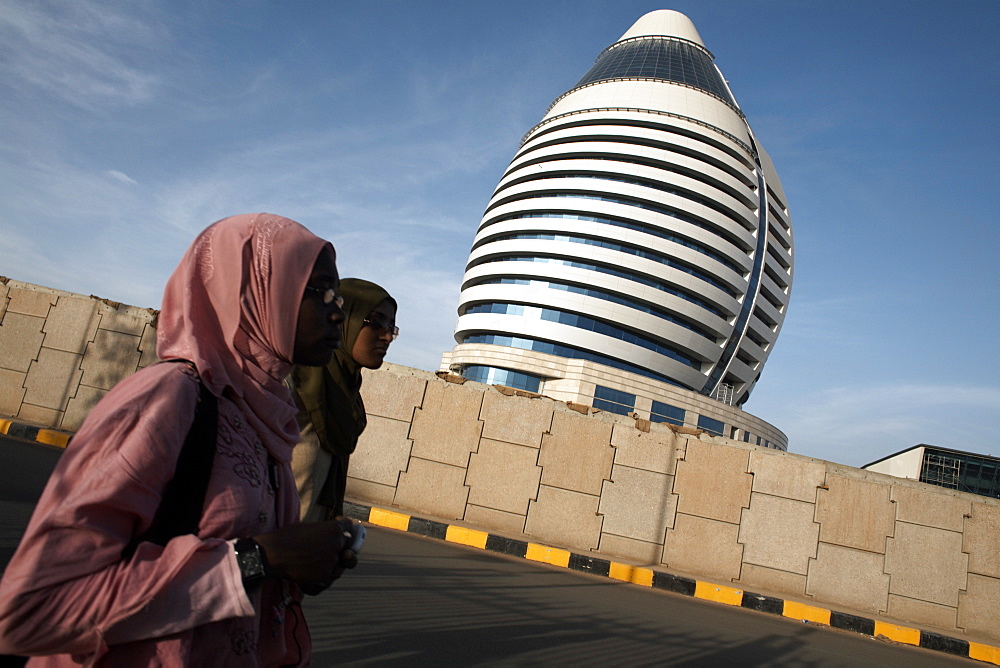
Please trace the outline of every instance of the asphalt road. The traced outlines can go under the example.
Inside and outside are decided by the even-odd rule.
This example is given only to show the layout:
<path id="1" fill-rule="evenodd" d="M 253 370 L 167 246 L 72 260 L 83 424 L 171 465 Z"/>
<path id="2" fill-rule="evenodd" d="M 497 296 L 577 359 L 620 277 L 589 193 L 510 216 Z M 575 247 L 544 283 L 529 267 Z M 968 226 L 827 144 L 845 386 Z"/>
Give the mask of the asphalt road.
<path id="1" fill-rule="evenodd" d="M 39 443 L 24 441 L 0 435 L 0 573 L 6 567 L 29 519 L 32 511 L 51 471 L 63 450 L 60 448 Z"/>
<path id="2" fill-rule="evenodd" d="M 658 665 L 687 666 L 932 666 L 985 665 L 936 652 L 883 642 L 859 635 L 611 580 L 378 527 L 370 527 L 360 565 L 319 596 L 307 599 L 305 606 L 314 641 L 314 666 L 505 666 L 528 665 L 619 666 Z M 6 563 L 60 449 L 0 436 L 0 544 L 2 564 Z"/>

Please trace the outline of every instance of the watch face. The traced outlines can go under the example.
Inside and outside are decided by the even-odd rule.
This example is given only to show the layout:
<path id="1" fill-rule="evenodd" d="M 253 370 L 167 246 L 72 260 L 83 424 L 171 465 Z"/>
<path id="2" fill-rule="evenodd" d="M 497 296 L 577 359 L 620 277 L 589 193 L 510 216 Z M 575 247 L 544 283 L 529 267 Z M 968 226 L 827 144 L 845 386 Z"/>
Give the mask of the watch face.
<path id="1" fill-rule="evenodd" d="M 245 580 L 264 576 L 264 565 L 256 545 L 251 546 L 240 546 L 240 551 L 237 552 L 237 558 L 242 577 Z"/>

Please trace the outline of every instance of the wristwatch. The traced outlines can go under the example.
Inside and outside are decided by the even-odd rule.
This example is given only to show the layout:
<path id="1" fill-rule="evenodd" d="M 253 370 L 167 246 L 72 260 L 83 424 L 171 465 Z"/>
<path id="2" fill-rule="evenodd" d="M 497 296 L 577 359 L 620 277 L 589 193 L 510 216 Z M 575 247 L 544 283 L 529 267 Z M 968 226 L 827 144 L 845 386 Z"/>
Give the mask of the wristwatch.
<path id="1" fill-rule="evenodd" d="M 253 538 L 244 538 L 236 541 L 234 545 L 235 552 L 242 579 L 245 586 L 253 584 L 268 576 L 268 564 L 264 550 Z"/>

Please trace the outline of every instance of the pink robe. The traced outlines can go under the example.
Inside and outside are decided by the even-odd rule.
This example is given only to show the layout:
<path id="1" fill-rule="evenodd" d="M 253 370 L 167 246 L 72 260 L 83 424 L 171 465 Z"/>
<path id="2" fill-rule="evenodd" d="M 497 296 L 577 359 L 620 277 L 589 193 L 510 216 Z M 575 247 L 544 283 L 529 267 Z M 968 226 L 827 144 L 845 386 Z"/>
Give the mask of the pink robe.
<path id="1" fill-rule="evenodd" d="M 158 364 L 122 381 L 93 411 L 58 463 L 56 474 L 43 493 L 19 549 L 0 582 L 0 653 L 28 653 L 39 648 L 63 653 L 32 659 L 30 666 L 98 665 L 103 666 L 240 666 L 298 664 L 309 656 L 308 634 L 295 587 L 270 579 L 250 597 L 246 593 L 229 539 L 268 532 L 295 518 L 298 508 L 289 506 L 287 493 L 275 495 L 269 482 L 267 451 L 235 404 L 222 398 L 219 402 L 218 445 L 199 534 L 175 537 L 165 547 L 143 542 L 129 561 L 121 562 L 122 549 L 153 520 L 162 490 L 169 479 L 192 418 L 199 387 L 185 364 Z M 288 464 L 279 466 L 279 488 L 295 489 Z"/>
<path id="2" fill-rule="evenodd" d="M 198 535 L 177 536 L 164 547 L 141 543 L 130 560 L 122 560 L 122 549 L 150 526 L 192 420 L 200 389 L 190 370 L 180 363 L 156 364 L 122 381 L 92 411 L 62 457 L 37 506 L 26 533 L 0 584 L 0 654 L 57 654 L 33 660 L 31 665 L 171 666 L 243 666 L 308 663 L 310 647 L 297 586 L 270 578 L 247 596 L 229 540 L 267 533 L 298 520 L 298 498 L 290 468 L 292 448 L 299 438 L 294 400 L 282 381 L 292 369 L 300 307 L 315 261 L 332 246 L 292 220 L 265 213 L 234 216 L 211 225 L 194 240 L 166 285 L 157 329 L 159 358 L 193 361 L 205 386 L 219 399 L 218 444 Z M 272 487 L 268 467 L 275 469 L 278 484 Z"/>

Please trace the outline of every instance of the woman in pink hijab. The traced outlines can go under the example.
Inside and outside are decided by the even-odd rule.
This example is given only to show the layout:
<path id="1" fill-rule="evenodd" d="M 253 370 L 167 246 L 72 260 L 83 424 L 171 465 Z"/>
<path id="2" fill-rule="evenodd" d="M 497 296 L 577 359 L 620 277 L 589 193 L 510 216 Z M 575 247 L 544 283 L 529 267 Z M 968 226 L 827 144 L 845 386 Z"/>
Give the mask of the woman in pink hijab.
<path id="1" fill-rule="evenodd" d="M 345 546 L 355 528 L 348 520 L 298 526 L 298 499 L 289 464 L 298 433 L 296 407 L 283 381 L 294 364 L 324 366 L 338 345 L 344 315 L 335 292 L 339 283 L 333 247 L 293 221 L 267 213 L 234 216 L 213 224 L 196 238 L 167 284 L 158 325 L 157 355 L 163 360 L 178 359 L 194 363 L 161 363 L 145 368 L 117 385 L 91 412 L 58 463 L 0 585 L 0 653 L 32 655 L 31 666 L 242 666 L 305 665 L 310 661 L 309 635 L 299 603 L 302 592 L 316 594 L 328 587 L 354 556 Z M 172 536 L 163 545 L 137 540 L 150 528 L 195 414 L 202 385 L 218 399 L 217 443 L 197 533 Z"/>

